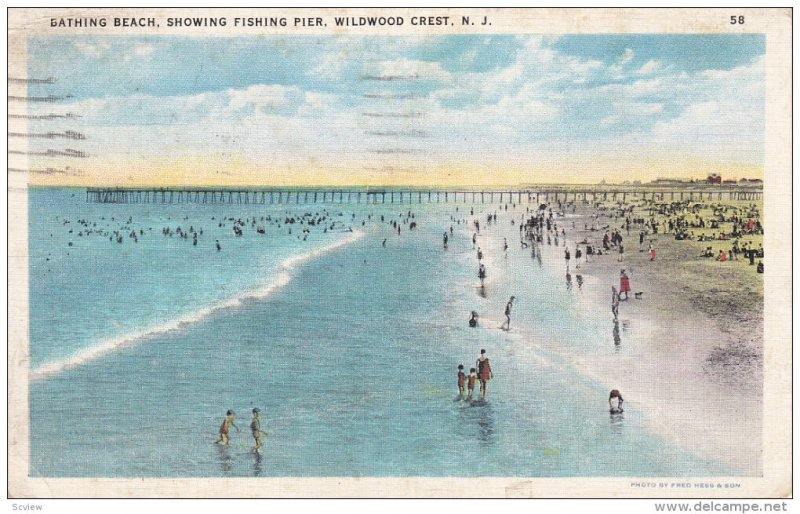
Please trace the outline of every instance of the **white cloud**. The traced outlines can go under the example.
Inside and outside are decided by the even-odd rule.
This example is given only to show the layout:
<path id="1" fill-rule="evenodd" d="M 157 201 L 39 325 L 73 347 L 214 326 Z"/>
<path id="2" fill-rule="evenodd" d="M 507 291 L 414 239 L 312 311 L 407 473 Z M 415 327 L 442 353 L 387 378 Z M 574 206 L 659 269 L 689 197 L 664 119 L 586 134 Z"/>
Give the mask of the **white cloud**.
<path id="1" fill-rule="evenodd" d="M 529 38 L 508 66 L 481 72 L 451 73 L 439 62 L 399 58 L 372 61 L 349 78 L 356 79 L 363 73 L 378 76 L 417 76 L 436 88 L 424 97 L 393 101 L 391 107 L 421 114 L 408 120 L 362 116 L 366 109 L 376 109 L 376 102 L 362 99 L 357 91 L 349 91 L 346 103 L 338 95 L 275 84 L 259 84 L 243 88 L 172 97 L 134 96 L 85 101 L 66 109 L 86 116 L 77 122 L 86 127 L 97 152 L 135 149 L 143 154 L 170 155 L 216 153 L 241 155 L 276 163 L 360 155 L 389 138 L 369 140 L 365 131 L 400 131 L 424 133 L 425 137 L 400 141 L 432 162 L 462 155 L 477 156 L 488 161 L 536 155 L 539 150 L 550 147 L 572 156 L 577 147 L 617 149 L 636 144 L 644 148 L 667 147 L 677 149 L 672 155 L 696 155 L 746 159 L 757 162 L 763 135 L 763 59 L 732 70 L 711 70 L 695 73 L 678 73 L 654 59 L 637 68 L 634 82 L 593 86 L 614 73 L 623 74 L 623 66 L 634 58 L 629 48 L 613 64 L 562 54 L 541 38 Z M 345 75 L 347 59 L 338 49 L 323 56 L 310 74 L 329 77 Z M 398 156 L 368 155 L 371 160 L 389 163 Z M 100 132 L 87 129 L 105 127 Z"/>
<path id="2" fill-rule="evenodd" d="M 304 92 L 304 100 L 305 106 L 315 110 L 331 109 L 335 107 L 339 98 L 338 95 L 315 92 Z"/>
<path id="3" fill-rule="evenodd" d="M 650 131 L 631 134 L 631 138 L 640 141 L 659 144 L 681 149 L 706 158 L 758 164 L 763 161 L 764 106 L 763 59 L 759 58 L 748 65 L 728 70 L 716 70 L 699 72 L 681 80 L 686 89 L 677 96 L 676 103 L 682 106 L 679 115 L 656 122 Z"/>
<path id="4" fill-rule="evenodd" d="M 298 87 L 269 84 L 259 84 L 250 86 L 244 89 L 229 89 L 225 91 L 228 97 L 227 110 L 232 111 L 240 111 L 243 109 L 252 109 L 260 111 L 266 108 L 284 108 L 289 106 L 290 102 L 290 96 L 300 96 L 300 90 Z"/>
<path id="5" fill-rule="evenodd" d="M 330 80 L 340 80 L 347 61 L 347 53 L 344 51 L 325 53 L 320 59 L 316 66 L 307 72 L 306 76 L 322 78 Z"/>
<path id="6" fill-rule="evenodd" d="M 663 68 L 661 63 L 655 60 L 649 60 L 636 71 L 637 74 L 642 75 L 649 75 L 657 72 L 662 70 Z"/>
<path id="7" fill-rule="evenodd" d="M 604 127 L 608 127 L 610 126 L 619 124 L 621 120 L 621 116 L 614 114 L 616 115 L 610 115 L 600 120 L 600 125 Z"/>
<path id="8" fill-rule="evenodd" d="M 111 48 L 111 44 L 107 42 L 89 43 L 77 40 L 73 42 L 74 48 L 84 55 L 98 59 L 104 57 L 107 51 Z"/>
<path id="9" fill-rule="evenodd" d="M 133 52 L 136 56 L 143 57 L 150 56 L 155 50 L 154 46 L 147 44 L 138 44 L 133 47 Z"/>

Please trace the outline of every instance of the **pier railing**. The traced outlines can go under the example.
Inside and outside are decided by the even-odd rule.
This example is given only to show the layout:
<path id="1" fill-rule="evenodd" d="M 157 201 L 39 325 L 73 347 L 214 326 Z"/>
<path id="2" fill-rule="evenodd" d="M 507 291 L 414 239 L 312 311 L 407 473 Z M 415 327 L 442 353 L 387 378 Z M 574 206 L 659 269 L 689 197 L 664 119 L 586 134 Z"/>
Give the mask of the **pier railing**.
<path id="1" fill-rule="evenodd" d="M 613 189 L 605 190 L 578 188 L 552 188 L 513 190 L 404 190 L 398 189 L 376 190 L 353 190 L 323 189 L 303 190 L 240 188 L 104 188 L 92 187 L 86 189 L 86 202 L 91 203 L 130 204 L 296 204 L 362 204 L 479 203 L 530 203 L 534 204 L 563 201 L 626 201 L 630 199 L 650 199 L 658 201 L 695 200 L 760 200 L 763 194 L 763 190 L 719 189 L 710 190 L 698 189 Z"/>

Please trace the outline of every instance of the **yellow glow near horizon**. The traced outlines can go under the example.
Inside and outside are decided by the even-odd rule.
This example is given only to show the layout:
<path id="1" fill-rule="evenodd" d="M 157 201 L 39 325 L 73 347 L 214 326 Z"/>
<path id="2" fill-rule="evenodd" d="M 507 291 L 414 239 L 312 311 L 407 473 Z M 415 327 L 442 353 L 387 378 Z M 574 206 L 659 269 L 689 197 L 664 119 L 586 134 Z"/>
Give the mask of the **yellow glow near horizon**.
<path id="1" fill-rule="evenodd" d="M 408 186 L 442 187 L 465 186 L 483 187 L 500 186 L 519 186 L 539 183 L 596 184 L 603 180 L 609 183 L 628 181 L 648 182 L 657 178 L 702 179 L 713 172 L 727 179 L 754 178 L 763 179 L 763 167 L 736 163 L 723 163 L 689 158 L 677 159 L 636 158 L 614 159 L 606 158 L 545 160 L 527 165 L 517 162 L 490 164 L 456 163 L 446 166 L 410 162 L 364 168 L 363 162 L 356 164 L 283 165 L 274 167 L 240 158 L 212 156 L 208 157 L 187 157 L 170 162 L 131 162 L 120 159 L 94 163 L 92 167 L 81 167 L 82 175 L 30 175 L 30 184 L 60 186 L 153 186 L 157 187 L 200 186 Z"/>

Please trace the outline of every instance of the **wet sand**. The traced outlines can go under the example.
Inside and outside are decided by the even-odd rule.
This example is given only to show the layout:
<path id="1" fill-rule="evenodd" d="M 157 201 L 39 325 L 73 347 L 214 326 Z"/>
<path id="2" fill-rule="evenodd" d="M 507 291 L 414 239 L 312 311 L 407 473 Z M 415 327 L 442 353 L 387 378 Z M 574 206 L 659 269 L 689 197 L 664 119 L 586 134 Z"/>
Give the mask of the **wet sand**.
<path id="1" fill-rule="evenodd" d="M 581 273 L 585 281 L 583 300 L 585 308 L 607 316 L 611 325 L 611 286 L 619 287 L 620 269 L 626 269 L 632 288 L 630 299 L 619 304 L 620 330 L 628 331 L 627 338 L 637 340 L 637 346 L 623 356 L 609 355 L 592 362 L 576 362 L 610 388 L 620 388 L 628 404 L 633 404 L 648 414 L 650 428 L 697 454 L 724 459 L 736 472 L 754 476 L 761 476 L 763 355 L 763 276 L 746 260 L 719 262 L 711 258 L 698 258 L 705 246 L 714 246 L 715 255 L 721 246 L 730 247 L 731 241 L 710 243 L 675 239 L 671 233 L 648 236 L 639 252 L 639 226 L 632 226 L 629 235 L 622 226 L 625 219 L 601 218 L 599 231 L 584 230 L 584 222 L 591 227 L 592 206 L 579 205 L 574 217 L 558 219 L 566 227 L 568 246 L 573 254 L 576 241 L 588 240 L 601 246 L 605 224 L 612 230 L 618 227 L 624 239 L 625 254 L 621 263 L 615 248 L 604 256 L 591 256 L 589 264 L 582 262 Z M 646 251 L 650 238 L 655 242 L 656 260 L 651 262 Z M 641 299 L 635 299 L 633 292 L 642 292 Z M 754 236 L 755 247 L 761 240 L 761 236 Z"/>

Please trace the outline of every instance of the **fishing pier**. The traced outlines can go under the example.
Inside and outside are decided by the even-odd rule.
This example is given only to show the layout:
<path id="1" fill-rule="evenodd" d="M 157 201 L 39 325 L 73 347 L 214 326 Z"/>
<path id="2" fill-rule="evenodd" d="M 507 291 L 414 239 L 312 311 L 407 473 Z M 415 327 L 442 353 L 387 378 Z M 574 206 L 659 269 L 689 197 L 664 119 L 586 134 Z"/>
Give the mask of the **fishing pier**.
<path id="1" fill-rule="evenodd" d="M 655 201 L 712 200 L 761 200 L 763 190 L 737 188 L 723 189 L 716 188 L 672 189 L 668 190 L 643 188 L 597 189 L 565 186 L 561 187 L 512 190 L 451 190 L 429 189 L 425 190 L 381 189 L 346 190 L 317 188 L 313 189 L 216 188 L 118 188 L 92 187 L 86 189 L 86 202 L 110 204 L 234 204 L 241 205 L 294 204 L 298 205 L 319 204 L 398 204 L 453 203 L 491 204 L 498 203 L 535 204 L 564 201 L 581 201 L 585 202 L 643 200 L 651 199 Z"/>

